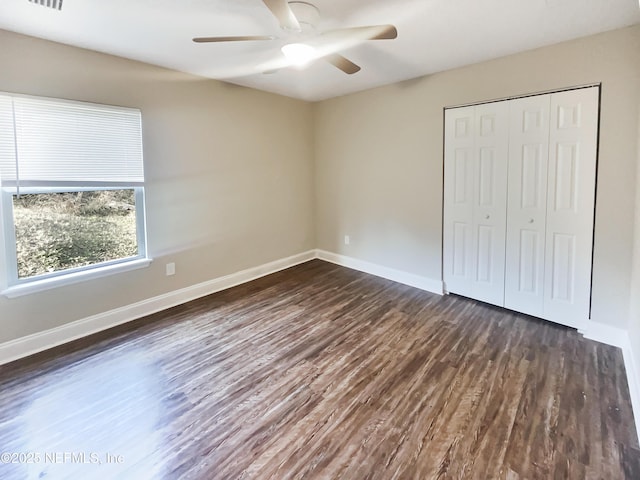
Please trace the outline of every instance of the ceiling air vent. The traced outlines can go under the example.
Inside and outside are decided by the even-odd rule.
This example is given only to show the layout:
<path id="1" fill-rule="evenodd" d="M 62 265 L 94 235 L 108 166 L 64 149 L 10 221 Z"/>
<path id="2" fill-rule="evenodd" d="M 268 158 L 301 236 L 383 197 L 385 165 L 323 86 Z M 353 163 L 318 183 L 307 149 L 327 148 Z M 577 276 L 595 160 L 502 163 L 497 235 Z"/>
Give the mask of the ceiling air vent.
<path id="1" fill-rule="evenodd" d="M 28 0 L 32 3 L 41 5 L 46 7 L 55 9 L 60 10 L 62 9 L 63 0 Z"/>

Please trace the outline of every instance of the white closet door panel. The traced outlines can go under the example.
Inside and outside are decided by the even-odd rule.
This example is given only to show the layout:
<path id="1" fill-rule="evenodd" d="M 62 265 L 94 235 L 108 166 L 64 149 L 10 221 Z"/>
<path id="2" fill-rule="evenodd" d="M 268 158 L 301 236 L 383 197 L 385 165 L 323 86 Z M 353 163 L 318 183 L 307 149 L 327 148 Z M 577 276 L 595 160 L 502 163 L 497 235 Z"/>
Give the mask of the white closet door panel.
<path id="1" fill-rule="evenodd" d="M 543 318 L 579 328 L 589 317 L 595 189 L 598 113 L 598 88 L 588 88 L 551 95 L 550 153 L 548 179 L 544 304 Z"/>
<path id="2" fill-rule="evenodd" d="M 472 241 L 473 246 L 471 291 L 473 298 L 500 306 L 504 304 L 504 284 L 507 184 L 507 170 L 509 127 L 508 122 L 508 101 L 503 101 L 475 106 L 476 135 L 475 139 L 476 165 L 475 172 L 474 205 Z"/>
<path id="3" fill-rule="evenodd" d="M 505 282 L 505 307 L 535 316 L 543 315 L 547 186 L 549 138 L 549 118 L 551 95 L 541 95 L 513 100 L 510 106 L 507 230 Z"/>
<path id="4" fill-rule="evenodd" d="M 472 260 L 473 253 L 472 242 L 473 220 L 474 182 L 475 175 L 474 146 L 475 127 L 474 107 L 445 110 L 445 190 L 443 236 L 444 245 L 443 274 L 447 290 L 451 292 L 471 296 Z"/>

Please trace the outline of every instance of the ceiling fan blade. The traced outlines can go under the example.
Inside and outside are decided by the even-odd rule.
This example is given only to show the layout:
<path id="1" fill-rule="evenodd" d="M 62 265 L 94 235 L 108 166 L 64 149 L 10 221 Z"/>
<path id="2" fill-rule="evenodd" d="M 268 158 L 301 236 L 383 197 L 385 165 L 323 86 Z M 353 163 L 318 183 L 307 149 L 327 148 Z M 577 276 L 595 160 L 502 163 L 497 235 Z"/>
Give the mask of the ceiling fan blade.
<path id="1" fill-rule="evenodd" d="M 344 72 L 349 75 L 354 74 L 361 70 L 361 67 L 360 67 L 346 58 L 338 54 L 333 53 L 323 57 L 325 60 Z"/>
<path id="2" fill-rule="evenodd" d="M 343 38 L 348 36 L 364 40 L 385 40 L 397 38 L 398 34 L 397 28 L 393 25 L 372 25 L 370 26 L 366 26 L 346 28 L 327 31 L 321 34 L 322 37 L 338 37 Z"/>
<path id="3" fill-rule="evenodd" d="M 272 36 L 221 36 L 219 37 L 199 37 L 193 38 L 193 42 L 200 43 L 209 43 L 224 42 L 247 41 L 253 41 L 272 40 L 276 38 Z"/>
<path id="4" fill-rule="evenodd" d="M 286 0 L 263 0 L 263 2 L 269 9 L 277 19 L 283 29 L 294 31 L 301 31 L 301 27 L 298 21 Z"/>

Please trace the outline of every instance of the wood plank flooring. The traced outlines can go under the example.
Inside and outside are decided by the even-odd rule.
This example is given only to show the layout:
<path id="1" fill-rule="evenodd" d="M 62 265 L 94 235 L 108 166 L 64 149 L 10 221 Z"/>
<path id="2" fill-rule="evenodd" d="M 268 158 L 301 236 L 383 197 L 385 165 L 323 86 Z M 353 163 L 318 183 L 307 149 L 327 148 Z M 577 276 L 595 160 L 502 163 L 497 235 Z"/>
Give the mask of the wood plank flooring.
<path id="1" fill-rule="evenodd" d="M 573 330 L 455 296 L 442 297 L 319 261 L 311 262 L 17 362 L 0 367 L 0 452 L 16 453 L 0 464 L 0 479 L 301 479 L 640 479 L 640 454 L 620 350 L 584 339 Z"/>

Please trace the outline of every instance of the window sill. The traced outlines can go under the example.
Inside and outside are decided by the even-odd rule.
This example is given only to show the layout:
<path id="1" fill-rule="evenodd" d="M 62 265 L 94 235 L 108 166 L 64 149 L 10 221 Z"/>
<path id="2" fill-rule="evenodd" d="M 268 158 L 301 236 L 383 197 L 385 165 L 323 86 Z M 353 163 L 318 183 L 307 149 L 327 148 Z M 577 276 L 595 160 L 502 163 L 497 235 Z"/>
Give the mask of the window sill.
<path id="1" fill-rule="evenodd" d="M 100 278 L 111 275 L 139 269 L 148 267 L 152 263 L 152 259 L 147 258 L 143 258 L 115 264 L 104 266 L 40 280 L 35 280 L 30 282 L 12 286 L 2 291 L 2 295 L 9 298 L 14 298 L 39 292 L 51 289 L 74 284 L 85 281 Z"/>

